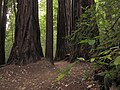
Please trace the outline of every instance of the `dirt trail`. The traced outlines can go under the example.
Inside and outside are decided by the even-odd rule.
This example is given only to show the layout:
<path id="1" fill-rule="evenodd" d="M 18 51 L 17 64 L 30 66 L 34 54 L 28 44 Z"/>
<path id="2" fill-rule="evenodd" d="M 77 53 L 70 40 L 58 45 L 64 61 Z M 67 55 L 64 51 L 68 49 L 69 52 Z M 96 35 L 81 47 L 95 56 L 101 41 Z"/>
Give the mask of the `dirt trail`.
<path id="1" fill-rule="evenodd" d="M 92 80 L 92 68 L 90 63 L 86 63 L 82 62 L 78 63 L 72 67 L 68 74 L 66 74 L 64 78 L 63 78 L 58 81 L 56 79 L 61 72 L 59 72 L 59 70 L 63 70 L 67 68 L 67 67 L 71 64 L 65 61 L 56 62 L 55 65 L 56 66 L 51 65 L 48 61 L 42 60 L 44 61 L 38 61 L 40 62 L 30 64 L 26 66 L 19 66 L 11 65 L 1 68 L 0 69 L 0 90 L 99 90 L 98 86 L 96 82 Z"/>

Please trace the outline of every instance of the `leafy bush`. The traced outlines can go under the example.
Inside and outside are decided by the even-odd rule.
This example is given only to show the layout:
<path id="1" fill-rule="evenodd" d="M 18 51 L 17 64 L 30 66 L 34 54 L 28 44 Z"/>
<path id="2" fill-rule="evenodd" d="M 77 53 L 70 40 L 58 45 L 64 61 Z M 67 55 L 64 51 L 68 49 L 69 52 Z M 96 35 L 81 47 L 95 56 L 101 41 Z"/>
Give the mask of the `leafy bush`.
<path id="1" fill-rule="evenodd" d="M 91 58 L 91 62 L 94 62 L 97 69 L 95 71 L 95 77 L 96 75 L 103 78 L 101 79 L 103 80 L 99 80 L 102 78 L 96 78 L 100 81 L 101 85 L 101 88 L 104 88 L 104 90 L 110 90 L 107 88 L 111 87 L 112 83 L 115 83 L 118 88 L 120 84 L 120 78 L 119 80 L 120 76 L 120 50 L 118 46 L 115 47 L 112 47 L 99 53 L 95 58 Z"/>

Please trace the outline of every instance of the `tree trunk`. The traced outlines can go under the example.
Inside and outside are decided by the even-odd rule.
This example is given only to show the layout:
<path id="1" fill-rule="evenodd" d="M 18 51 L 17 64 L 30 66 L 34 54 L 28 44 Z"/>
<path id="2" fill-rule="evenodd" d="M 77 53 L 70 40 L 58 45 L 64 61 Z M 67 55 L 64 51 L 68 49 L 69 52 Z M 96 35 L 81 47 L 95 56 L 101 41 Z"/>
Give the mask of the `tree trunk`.
<path id="1" fill-rule="evenodd" d="M 65 38 L 68 34 L 68 30 L 70 30 L 70 22 L 69 18 L 71 17 L 67 17 L 70 15 L 69 11 L 70 11 L 68 7 L 67 9 L 67 5 L 69 8 L 70 3 L 66 0 L 58 0 L 58 11 L 57 26 L 57 42 L 56 51 L 55 60 L 60 60 L 64 59 L 64 58 L 67 53 L 67 43 L 68 43 L 66 39 Z"/>
<path id="2" fill-rule="evenodd" d="M 76 30 L 76 25 L 80 17 L 81 14 L 82 16 L 82 7 L 81 9 L 82 5 L 81 4 L 81 0 L 72 0 L 72 29 L 73 31 Z"/>
<path id="3" fill-rule="evenodd" d="M 14 41 L 15 40 L 11 51 L 10 56 L 7 63 L 10 64 L 23 65 L 28 64 L 32 62 L 34 62 L 38 60 L 40 60 L 41 57 L 43 57 L 43 54 L 41 46 L 40 37 L 40 33 L 38 17 L 38 0 L 17 0 L 18 5 L 17 6 L 17 11 L 15 27 L 15 37 Z"/>
<path id="4" fill-rule="evenodd" d="M 6 27 L 7 15 L 6 17 L 7 11 L 7 6 L 8 0 L 4 0 L 4 1 L 1 0 L 0 3 L 0 65 L 5 64 L 5 35 Z M 3 1 L 3 6 L 2 4 Z"/>
<path id="5" fill-rule="evenodd" d="M 65 22 L 64 24 L 65 20 L 64 17 L 65 19 L 64 12 L 64 8 L 65 10 L 64 4 L 64 0 L 58 0 L 58 11 L 57 24 L 57 38 L 56 51 L 55 60 L 59 60 L 65 56 L 65 50 L 64 52 L 65 48 L 65 39 L 62 37 L 65 37 L 65 30 L 64 32 L 65 28 Z"/>
<path id="6" fill-rule="evenodd" d="M 52 6 L 53 0 L 47 0 L 47 9 L 46 7 L 47 11 L 46 9 L 47 13 L 46 17 L 47 15 L 46 22 L 46 51 L 45 55 L 48 60 L 51 60 L 49 61 L 53 64 L 54 63 L 53 60 L 53 4 Z"/>

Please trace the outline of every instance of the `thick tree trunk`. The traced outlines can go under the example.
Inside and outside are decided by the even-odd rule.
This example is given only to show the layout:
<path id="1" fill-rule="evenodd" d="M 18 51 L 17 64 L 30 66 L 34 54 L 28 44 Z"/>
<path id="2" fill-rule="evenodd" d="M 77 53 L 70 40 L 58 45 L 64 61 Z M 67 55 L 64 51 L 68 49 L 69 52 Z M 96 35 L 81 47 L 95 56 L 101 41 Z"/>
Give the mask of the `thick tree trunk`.
<path id="1" fill-rule="evenodd" d="M 53 8 L 52 2 L 53 4 L 53 0 L 47 0 L 47 6 L 46 4 L 47 8 L 46 7 L 47 11 L 46 9 L 47 13 L 46 24 L 46 50 L 45 57 L 49 60 L 51 60 L 49 61 L 53 64 L 54 63 L 53 60 L 53 10 L 52 6 Z"/>
<path id="2" fill-rule="evenodd" d="M 4 2 L 2 6 L 2 0 L 0 2 L 0 65 L 5 64 L 5 35 L 6 27 L 7 15 L 6 17 L 7 11 L 7 6 L 8 0 L 4 0 L 3 2 Z"/>
<path id="3" fill-rule="evenodd" d="M 64 0 L 58 0 L 58 11 L 57 24 L 57 40 L 56 51 L 55 60 L 59 60 L 63 58 L 64 57 L 66 52 L 65 49 L 65 38 L 64 40 L 65 34 L 65 11 Z"/>
<path id="4" fill-rule="evenodd" d="M 72 25 L 71 21 L 72 23 L 72 5 L 71 7 L 72 2 L 69 0 L 58 0 L 58 17 L 57 21 L 58 19 L 57 28 L 57 42 L 56 51 L 55 60 L 61 60 L 65 58 L 66 54 L 70 53 L 69 47 L 69 43 L 70 44 L 66 38 L 69 34 L 70 36 Z"/>
<path id="5" fill-rule="evenodd" d="M 56 51 L 55 60 L 60 60 L 64 58 L 66 53 L 66 50 L 65 45 L 66 47 L 65 40 L 65 35 L 66 37 L 65 32 L 66 25 L 66 21 L 65 17 L 66 19 L 65 5 L 65 0 L 58 0 L 58 12 L 57 25 L 57 42 Z"/>
<path id="6" fill-rule="evenodd" d="M 40 33 L 38 17 L 38 0 L 17 0 L 18 5 L 17 8 L 17 12 L 15 28 L 15 39 L 13 47 L 12 48 L 12 52 L 11 50 L 10 56 L 7 63 L 10 64 L 24 65 L 29 63 L 34 62 L 38 60 L 40 60 L 41 56 L 42 58 L 43 56 L 40 40 Z"/>

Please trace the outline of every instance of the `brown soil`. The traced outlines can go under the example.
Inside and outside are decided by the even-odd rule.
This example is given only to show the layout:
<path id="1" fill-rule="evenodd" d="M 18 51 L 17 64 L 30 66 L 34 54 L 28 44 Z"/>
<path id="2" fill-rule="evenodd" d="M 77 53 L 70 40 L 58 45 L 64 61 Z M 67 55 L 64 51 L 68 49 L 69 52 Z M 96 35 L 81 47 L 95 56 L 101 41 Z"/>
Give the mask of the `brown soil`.
<path id="1" fill-rule="evenodd" d="M 33 63 L 25 66 L 21 66 L 9 65 L 5 67 L 0 68 L 0 90 L 99 90 L 99 88 L 96 82 L 91 79 L 93 78 L 92 73 L 93 71 L 92 64 L 91 64 L 87 62 L 80 62 L 74 65 L 70 70 L 68 74 L 65 74 L 65 77 L 59 80 L 59 81 L 56 79 L 61 72 L 59 71 L 65 69 L 71 64 L 65 61 L 56 62 L 55 65 L 56 66 L 51 65 L 48 61 L 44 60 L 41 61 L 37 62 L 38 63 Z"/>

